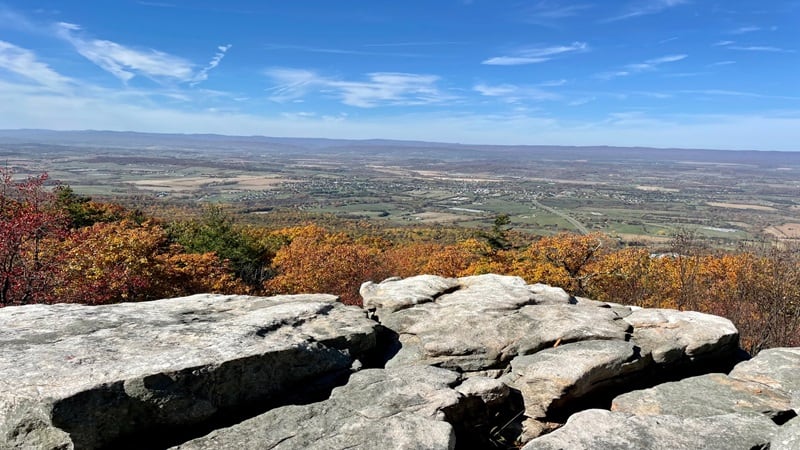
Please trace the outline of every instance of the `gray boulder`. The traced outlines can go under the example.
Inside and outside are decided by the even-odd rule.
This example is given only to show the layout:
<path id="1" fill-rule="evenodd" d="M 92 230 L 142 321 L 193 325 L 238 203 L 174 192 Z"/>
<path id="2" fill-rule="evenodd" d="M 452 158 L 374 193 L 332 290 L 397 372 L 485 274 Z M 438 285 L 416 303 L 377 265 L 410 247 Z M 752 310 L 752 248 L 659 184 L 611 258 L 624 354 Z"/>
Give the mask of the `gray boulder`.
<path id="1" fill-rule="evenodd" d="M 528 418 L 544 419 L 553 411 L 596 391 L 625 378 L 626 374 L 640 370 L 644 365 L 645 361 L 639 358 L 632 343 L 624 341 L 603 340 L 601 341 L 586 341 L 567 344 L 554 348 L 546 349 L 531 355 L 520 356 L 511 361 L 511 371 L 500 379 L 521 392 L 525 402 L 525 413 Z"/>
<path id="2" fill-rule="evenodd" d="M 773 437 L 771 441 L 770 450 L 796 450 L 800 448 L 800 417 L 797 417 L 782 426 Z"/>
<path id="3" fill-rule="evenodd" d="M 217 430 L 208 435 L 178 446 L 173 450 L 214 450 L 222 448 L 292 450 L 362 449 L 369 450 L 382 448 L 446 450 L 455 448 L 455 430 L 445 419 L 456 409 L 462 396 L 451 388 L 460 379 L 457 373 L 423 365 L 392 370 L 368 369 L 352 375 L 347 385 L 334 389 L 329 399 L 308 405 L 281 407 L 228 428 Z"/>
<path id="4" fill-rule="evenodd" d="M 442 292 L 425 294 L 434 300 L 404 309 L 392 311 L 388 309 L 379 310 L 378 317 L 383 325 L 399 334 L 401 350 L 386 366 L 393 367 L 411 364 L 423 364 L 439 366 L 463 372 L 477 372 L 496 375 L 505 370 L 510 360 L 519 355 L 532 353 L 555 344 L 594 339 L 609 339 L 624 340 L 630 326 L 611 308 L 577 306 L 563 290 L 538 285 L 528 286 L 521 278 L 492 275 L 458 278 L 455 288 L 449 283 L 441 282 Z M 422 280 L 390 280 L 380 284 L 383 295 L 390 296 L 400 282 L 414 293 L 434 285 L 429 277 Z M 370 304 L 393 304 L 392 298 L 371 298 Z"/>
<path id="5" fill-rule="evenodd" d="M 618 450 L 622 449 L 641 450 L 694 450 L 700 448 L 707 450 L 748 450 L 767 447 L 778 426 L 764 416 L 755 414 L 729 414 L 701 417 L 683 417 L 668 415 L 654 415 L 640 416 L 619 412 L 595 409 L 591 409 L 574 414 L 563 427 L 549 434 L 534 439 L 524 446 L 522 450 Z"/>
<path id="6" fill-rule="evenodd" d="M 359 308 L 344 306 L 331 295 L 309 295 L 263 298 L 239 296 L 198 295 L 184 298 L 93 307 L 69 304 L 0 308 L 0 448 L 99 448 L 156 427 L 177 428 L 197 424 L 255 402 L 270 402 L 317 379 L 347 372 L 353 363 L 375 349 L 377 325 Z"/>
<path id="7" fill-rule="evenodd" d="M 611 410 L 639 415 L 672 415 L 684 417 L 702 417 L 733 413 L 752 413 L 763 414 L 778 421 L 783 417 L 790 417 L 794 415 L 791 406 L 791 398 L 787 393 L 756 382 L 740 380 L 720 373 L 713 373 L 658 385 L 652 388 L 627 393 L 614 398 Z"/>
<path id="8" fill-rule="evenodd" d="M 792 406 L 799 415 L 800 413 L 800 348 L 773 348 L 762 351 L 751 360 L 740 363 L 730 372 L 730 376 L 739 379 L 760 383 L 785 392 L 793 397 Z"/>
<path id="9" fill-rule="evenodd" d="M 458 280 L 451 278 L 446 278 L 430 275 L 421 275 L 404 279 L 391 278 L 379 283 L 368 281 L 362 284 L 360 291 L 365 309 L 376 311 L 379 316 L 411 307 L 415 305 L 434 301 L 440 295 L 458 286 Z"/>
<path id="10" fill-rule="evenodd" d="M 738 350 L 738 331 L 730 320 L 717 316 L 690 311 L 680 311 L 661 309 L 638 309 L 623 319 L 633 327 L 633 340 L 642 351 L 642 355 L 650 355 L 656 364 L 666 365 L 693 361 L 697 359 L 721 357 L 727 359 Z"/>

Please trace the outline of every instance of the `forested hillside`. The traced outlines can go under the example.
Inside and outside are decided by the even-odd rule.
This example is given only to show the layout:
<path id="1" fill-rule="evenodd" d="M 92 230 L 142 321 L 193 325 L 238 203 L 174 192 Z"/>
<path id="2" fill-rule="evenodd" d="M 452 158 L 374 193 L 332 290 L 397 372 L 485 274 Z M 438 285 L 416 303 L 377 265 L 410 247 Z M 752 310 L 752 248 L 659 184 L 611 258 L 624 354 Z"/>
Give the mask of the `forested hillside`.
<path id="1" fill-rule="evenodd" d="M 96 304 L 159 299 L 203 292 L 267 295 L 314 292 L 337 294 L 344 303 L 360 303 L 359 288 L 362 282 L 396 276 L 406 277 L 425 273 L 452 277 L 488 273 L 518 275 L 530 283 L 544 283 L 562 287 L 572 295 L 641 306 L 697 310 L 730 317 L 741 331 L 744 349 L 754 352 L 766 347 L 800 345 L 800 249 L 768 242 L 744 245 L 733 252 L 707 248 L 689 232 L 679 232 L 665 248 L 625 247 L 611 237 L 597 233 L 585 235 L 563 234 L 541 238 L 513 231 L 507 216 L 499 215 L 490 230 L 432 227 L 381 228 L 373 223 L 338 226 L 298 219 L 294 224 L 257 225 L 241 223 L 222 206 L 210 206 L 195 215 L 163 211 L 155 217 L 122 206 L 77 195 L 67 186 L 47 186 L 47 174 L 18 181 L 9 170 L 2 170 L 0 192 L 0 306 L 62 302 Z"/>

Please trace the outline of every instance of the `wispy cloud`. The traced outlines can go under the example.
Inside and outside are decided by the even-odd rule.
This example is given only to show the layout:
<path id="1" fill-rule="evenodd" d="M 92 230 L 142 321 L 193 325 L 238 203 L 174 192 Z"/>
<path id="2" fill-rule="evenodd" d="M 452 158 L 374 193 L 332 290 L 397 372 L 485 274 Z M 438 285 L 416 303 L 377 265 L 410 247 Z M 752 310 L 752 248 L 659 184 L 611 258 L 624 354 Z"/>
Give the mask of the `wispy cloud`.
<path id="1" fill-rule="evenodd" d="M 712 44 L 712 46 L 723 47 L 730 50 L 775 53 L 794 53 L 796 50 L 772 46 L 764 45 L 745 45 L 741 44 L 735 45 L 737 41 L 723 40 Z"/>
<path id="2" fill-rule="evenodd" d="M 749 98 L 771 99 L 790 100 L 800 100 L 800 97 L 794 96 L 770 95 L 744 91 L 738 91 L 715 89 L 706 89 L 704 90 L 683 90 L 679 93 L 688 94 L 696 94 L 710 96 L 744 97 Z"/>
<path id="3" fill-rule="evenodd" d="M 219 46 L 217 52 L 208 65 L 197 71 L 193 63 L 184 58 L 153 49 L 143 50 L 136 49 L 108 40 L 94 39 L 83 37 L 81 26 L 62 22 L 56 25 L 58 35 L 73 45 L 77 52 L 104 70 L 126 83 L 138 75 L 144 76 L 157 81 L 164 80 L 193 83 L 194 84 L 207 79 L 208 72 L 218 66 L 230 46 Z"/>
<path id="4" fill-rule="evenodd" d="M 656 58 L 649 59 L 640 63 L 634 63 L 626 65 L 623 70 L 598 73 L 595 77 L 606 80 L 633 75 L 634 74 L 643 72 L 656 70 L 661 65 L 669 63 L 676 62 L 686 59 L 689 56 L 685 54 L 677 54 L 673 55 L 668 55 Z"/>
<path id="5" fill-rule="evenodd" d="M 569 45 L 542 47 L 534 47 L 522 49 L 515 52 L 511 55 L 492 57 L 481 62 L 485 65 L 504 65 L 502 66 L 533 64 L 545 62 L 550 60 L 557 56 L 569 53 L 578 53 L 588 51 L 588 45 L 584 42 L 574 42 Z"/>
<path id="6" fill-rule="evenodd" d="M 368 108 L 384 105 L 422 105 L 438 103 L 456 98 L 440 90 L 436 85 L 440 78 L 434 75 L 404 73 L 376 72 L 366 74 L 367 79 L 362 81 L 344 80 L 322 76 L 309 70 L 285 68 L 273 68 L 265 72 L 277 85 L 268 89 L 270 100 L 278 102 L 296 101 L 314 91 L 332 94 L 344 104 L 357 107 Z"/>
<path id="7" fill-rule="evenodd" d="M 624 67 L 628 70 L 627 71 L 635 73 L 653 70 L 663 64 L 680 61 L 688 57 L 688 55 L 682 54 L 677 54 L 675 55 L 669 55 L 657 58 L 650 59 L 640 63 L 629 64 Z"/>
<path id="8" fill-rule="evenodd" d="M 136 50 L 108 40 L 92 39 L 86 39 L 77 35 L 81 30 L 80 26 L 63 22 L 58 24 L 59 34 L 70 42 L 81 55 L 118 78 L 124 82 L 128 82 L 138 74 L 153 78 L 170 78 L 180 81 L 191 81 L 194 76 L 193 65 L 185 59 L 152 49 L 145 51 Z"/>
<path id="9" fill-rule="evenodd" d="M 546 91 L 536 86 L 521 86 L 510 84 L 491 85 L 483 83 L 480 83 L 473 86 L 473 90 L 486 97 L 493 97 L 498 98 L 507 103 L 518 103 L 527 100 L 541 101 L 550 100 L 557 100 L 562 97 L 555 93 Z"/>
<path id="10" fill-rule="evenodd" d="M 709 64 L 708 67 L 715 67 L 736 64 L 736 61 L 730 60 L 726 60 L 724 61 L 720 61 Z"/>
<path id="11" fill-rule="evenodd" d="M 796 50 L 771 46 L 755 45 L 738 45 L 736 46 L 732 45 L 727 47 L 728 49 L 742 51 L 766 52 L 773 53 L 794 53 Z"/>
<path id="12" fill-rule="evenodd" d="M 633 18 L 648 15 L 660 13 L 664 10 L 689 3 L 689 0 L 638 0 L 629 5 L 623 13 L 605 20 L 603 22 L 611 22 Z"/>
<path id="13" fill-rule="evenodd" d="M 524 10 L 523 15 L 526 22 L 545 25 L 550 25 L 559 20 L 577 16 L 589 9 L 593 8 L 593 4 L 585 3 L 566 2 L 558 0 L 541 0 Z"/>
<path id="14" fill-rule="evenodd" d="M 200 70 L 194 78 L 192 85 L 198 84 L 199 82 L 207 80 L 209 72 L 218 66 L 222 60 L 225 56 L 227 52 L 233 46 L 230 44 L 227 45 L 219 46 L 218 51 L 210 61 L 207 66 Z"/>
<path id="15" fill-rule="evenodd" d="M 24 78 L 35 82 L 40 85 L 54 90 L 61 91 L 73 83 L 71 79 L 61 75 L 51 68 L 45 63 L 41 62 L 32 51 L 22 48 L 5 41 L 0 41 L 0 68 L 13 73 Z"/>
<path id="16" fill-rule="evenodd" d="M 756 26 L 743 26 L 745 27 L 740 27 L 734 30 L 730 31 L 730 34 L 733 34 L 738 35 L 759 31 L 763 28 Z"/>

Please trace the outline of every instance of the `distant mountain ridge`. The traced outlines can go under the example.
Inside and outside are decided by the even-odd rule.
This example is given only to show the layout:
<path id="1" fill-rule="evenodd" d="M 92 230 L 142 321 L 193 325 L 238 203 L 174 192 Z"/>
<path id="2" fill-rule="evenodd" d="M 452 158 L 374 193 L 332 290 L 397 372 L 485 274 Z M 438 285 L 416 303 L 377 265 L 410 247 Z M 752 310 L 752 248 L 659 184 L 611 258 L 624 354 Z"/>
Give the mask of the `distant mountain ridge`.
<path id="1" fill-rule="evenodd" d="M 589 146 L 522 145 L 485 145 L 377 139 L 358 140 L 344 139 L 251 136 L 234 136 L 215 134 L 177 134 L 87 130 L 75 131 L 63 131 L 32 129 L 17 129 L 13 130 L 0 130 L 0 145 L 21 145 L 25 144 L 58 145 L 115 148 L 141 148 L 187 150 L 201 151 L 205 149 L 253 152 L 273 151 L 318 154 L 355 154 L 368 150 L 372 156 L 383 154 L 397 156 L 398 151 L 408 157 L 433 156 L 445 159 L 514 159 L 518 158 L 574 161 L 579 160 L 606 161 L 643 160 L 660 161 L 687 161 L 723 164 L 739 164 L 776 166 L 800 164 L 800 152 L 692 149 L 637 147 Z"/>

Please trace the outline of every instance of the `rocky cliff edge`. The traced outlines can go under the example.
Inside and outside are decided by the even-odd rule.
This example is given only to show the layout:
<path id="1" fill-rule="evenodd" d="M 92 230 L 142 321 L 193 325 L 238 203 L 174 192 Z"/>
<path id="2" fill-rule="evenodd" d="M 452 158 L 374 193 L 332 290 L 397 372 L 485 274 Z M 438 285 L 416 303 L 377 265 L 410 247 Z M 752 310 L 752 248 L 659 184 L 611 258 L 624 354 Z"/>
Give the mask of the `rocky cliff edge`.
<path id="1" fill-rule="evenodd" d="M 647 309 L 572 297 L 562 290 L 512 277 L 486 275 L 456 279 L 424 275 L 362 285 L 363 308 L 343 305 L 329 294 L 265 297 L 202 295 L 142 303 L 101 306 L 35 305 L 0 309 L 0 448 L 43 449 L 162 448 L 191 449 L 464 449 L 471 448 L 580 449 L 800 448 L 800 349 L 769 349 L 748 360 L 738 348 L 738 332 L 728 319 L 694 312 Z"/>

